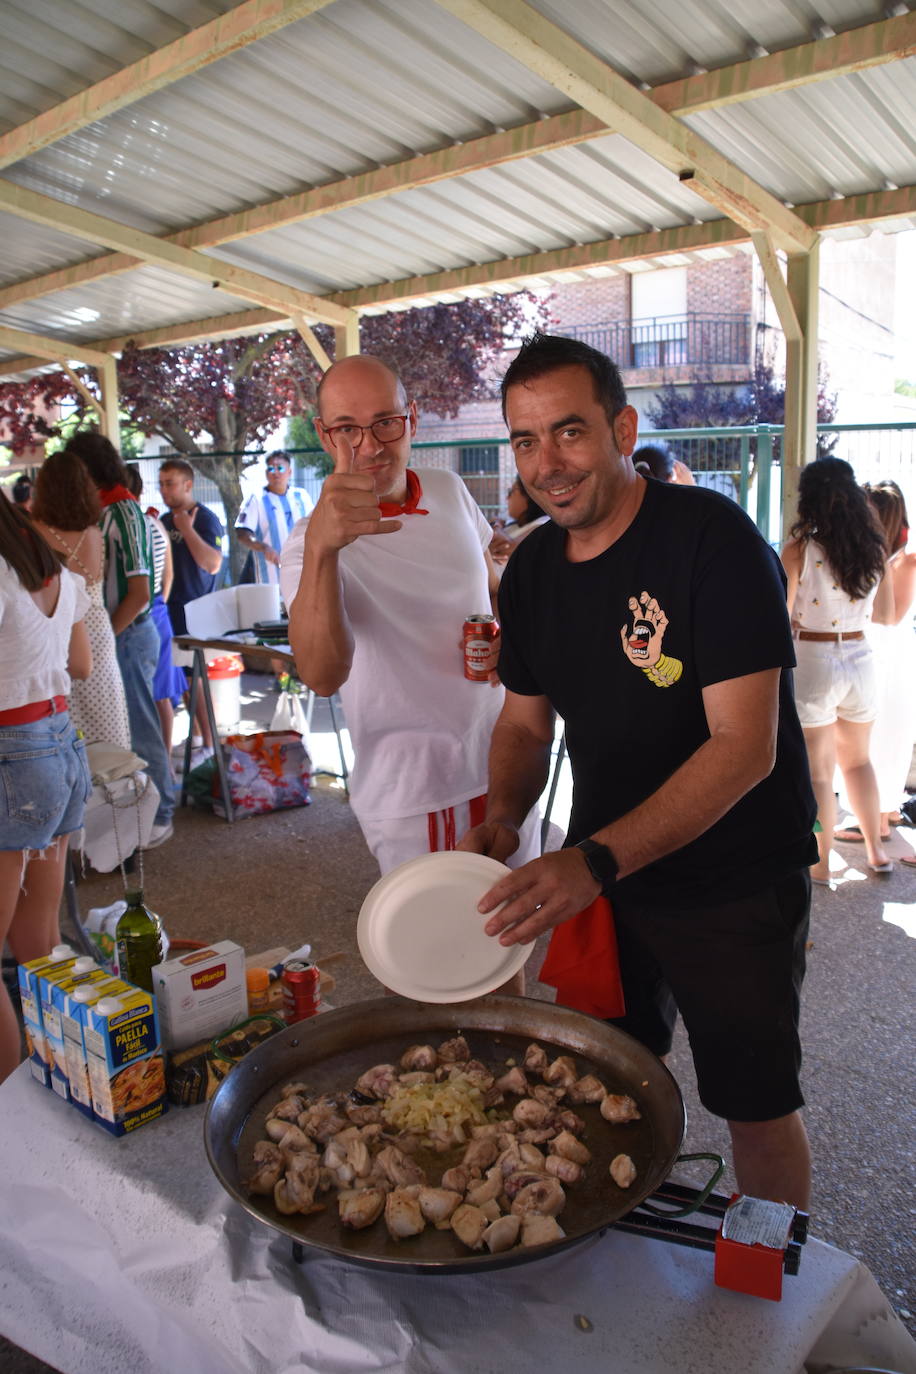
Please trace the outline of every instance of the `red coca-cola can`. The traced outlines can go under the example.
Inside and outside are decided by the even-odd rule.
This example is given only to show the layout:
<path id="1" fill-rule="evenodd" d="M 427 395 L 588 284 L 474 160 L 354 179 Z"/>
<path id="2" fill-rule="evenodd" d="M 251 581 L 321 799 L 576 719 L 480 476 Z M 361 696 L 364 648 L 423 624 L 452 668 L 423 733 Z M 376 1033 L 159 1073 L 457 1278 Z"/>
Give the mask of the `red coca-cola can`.
<path id="1" fill-rule="evenodd" d="M 320 974 L 318 969 L 313 963 L 297 960 L 293 960 L 285 966 L 281 978 L 283 997 L 283 1016 L 288 1025 L 317 1014 L 320 1003 Z"/>
<path id="2" fill-rule="evenodd" d="M 464 675 L 466 679 L 476 682 L 487 682 L 489 678 L 488 661 L 493 641 L 499 633 L 499 623 L 494 615 L 470 615 L 465 619 L 463 629 L 464 657 Z"/>

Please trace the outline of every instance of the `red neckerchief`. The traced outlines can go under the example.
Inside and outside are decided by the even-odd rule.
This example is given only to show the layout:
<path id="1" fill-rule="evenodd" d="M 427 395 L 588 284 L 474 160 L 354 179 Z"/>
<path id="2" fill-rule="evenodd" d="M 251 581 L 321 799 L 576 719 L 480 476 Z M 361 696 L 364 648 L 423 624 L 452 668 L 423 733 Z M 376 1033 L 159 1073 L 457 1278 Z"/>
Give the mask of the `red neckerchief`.
<path id="1" fill-rule="evenodd" d="M 407 483 L 407 497 L 403 504 L 393 502 L 379 501 L 379 507 L 382 516 L 388 518 L 411 514 L 429 514 L 428 510 L 419 508 L 419 502 L 422 498 L 422 488 L 420 480 L 415 471 L 411 469 L 407 469 L 405 474 Z"/>
<path id="2" fill-rule="evenodd" d="M 98 490 L 99 499 L 103 507 L 108 507 L 116 503 L 129 500 L 136 501 L 136 499 L 130 491 L 123 484 L 117 483 L 110 487 Z"/>

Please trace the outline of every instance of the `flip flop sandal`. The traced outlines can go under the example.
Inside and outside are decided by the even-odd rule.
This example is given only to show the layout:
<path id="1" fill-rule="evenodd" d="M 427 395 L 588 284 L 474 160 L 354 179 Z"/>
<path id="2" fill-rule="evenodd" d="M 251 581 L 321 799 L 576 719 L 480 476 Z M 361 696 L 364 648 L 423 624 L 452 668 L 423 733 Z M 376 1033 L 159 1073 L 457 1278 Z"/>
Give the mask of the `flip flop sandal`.
<path id="1" fill-rule="evenodd" d="M 834 839 L 843 842 L 847 842 L 858 843 L 863 842 L 863 836 L 860 828 L 856 824 L 839 830 L 834 831 Z M 890 839 L 890 831 L 880 837 L 882 841 L 886 841 Z"/>

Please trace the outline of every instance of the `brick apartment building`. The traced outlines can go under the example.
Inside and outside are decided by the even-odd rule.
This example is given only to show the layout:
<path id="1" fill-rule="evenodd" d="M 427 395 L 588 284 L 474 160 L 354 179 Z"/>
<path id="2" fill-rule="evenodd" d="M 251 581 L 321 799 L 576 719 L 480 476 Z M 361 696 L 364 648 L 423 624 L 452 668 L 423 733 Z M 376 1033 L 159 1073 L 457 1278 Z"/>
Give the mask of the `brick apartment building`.
<path id="1" fill-rule="evenodd" d="M 746 386 L 759 356 L 781 368 L 783 342 L 774 307 L 750 244 L 736 250 L 714 247 L 692 253 L 587 270 L 574 282 L 558 278 L 534 288 L 550 295 L 551 327 L 558 333 L 575 336 L 610 355 L 619 364 L 630 400 L 639 413 L 643 431 L 653 428 L 645 410 L 663 384 L 688 385 L 699 375 L 725 389 Z M 873 234 L 866 238 L 826 239 L 821 247 L 820 356 L 840 397 L 839 420 L 881 419 L 893 394 L 893 323 L 895 247 L 891 235 Z M 461 475 L 489 519 L 504 512 L 505 495 L 515 475 L 497 399 L 464 407 L 451 421 L 421 415 L 418 443 L 435 445 L 415 453 L 418 465 L 449 467 Z"/>

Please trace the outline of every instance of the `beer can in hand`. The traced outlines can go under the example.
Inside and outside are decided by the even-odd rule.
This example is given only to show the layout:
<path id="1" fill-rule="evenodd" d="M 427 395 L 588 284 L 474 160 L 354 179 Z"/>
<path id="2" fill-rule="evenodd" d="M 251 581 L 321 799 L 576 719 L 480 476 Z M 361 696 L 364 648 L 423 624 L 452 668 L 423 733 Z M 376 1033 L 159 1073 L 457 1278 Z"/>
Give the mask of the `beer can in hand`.
<path id="1" fill-rule="evenodd" d="M 317 1014 L 320 1002 L 320 974 L 318 968 L 310 962 L 295 960 L 286 965 L 281 977 L 283 996 L 283 1016 L 288 1025 Z"/>
<path id="2" fill-rule="evenodd" d="M 493 641 L 499 633 L 499 624 L 494 615 L 469 615 L 465 620 L 463 628 L 464 658 L 464 675 L 466 679 L 476 682 L 487 682 L 489 678 L 488 661 Z"/>

